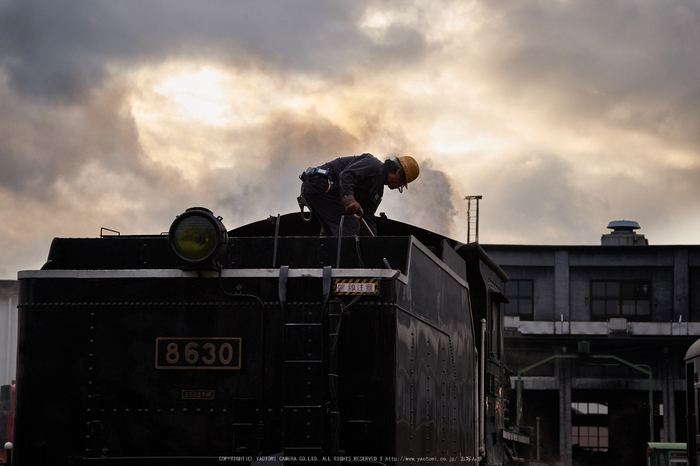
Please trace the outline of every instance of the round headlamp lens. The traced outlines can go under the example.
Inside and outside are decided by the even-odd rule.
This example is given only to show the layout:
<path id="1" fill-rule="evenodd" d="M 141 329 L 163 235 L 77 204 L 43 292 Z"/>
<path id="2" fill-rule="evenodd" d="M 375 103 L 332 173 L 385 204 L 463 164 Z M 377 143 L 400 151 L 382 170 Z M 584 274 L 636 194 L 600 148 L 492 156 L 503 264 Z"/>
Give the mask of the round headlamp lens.
<path id="1" fill-rule="evenodd" d="M 207 218 L 196 216 L 191 216 L 181 221 L 176 227 L 174 234 L 173 243 L 176 250 L 183 258 L 190 260 L 201 260 L 206 258 L 218 247 L 217 234 L 217 230 L 211 222 Z"/>
<path id="2" fill-rule="evenodd" d="M 228 241 L 227 231 L 221 222 L 221 217 L 214 217 L 209 209 L 199 208 L 191 208 L 176 218 L 171 227 L 169 233 L 169 241 L 174 252 L 184 262 L 193 266 L 201 266 L 214 263 L 226 248 Z"/>

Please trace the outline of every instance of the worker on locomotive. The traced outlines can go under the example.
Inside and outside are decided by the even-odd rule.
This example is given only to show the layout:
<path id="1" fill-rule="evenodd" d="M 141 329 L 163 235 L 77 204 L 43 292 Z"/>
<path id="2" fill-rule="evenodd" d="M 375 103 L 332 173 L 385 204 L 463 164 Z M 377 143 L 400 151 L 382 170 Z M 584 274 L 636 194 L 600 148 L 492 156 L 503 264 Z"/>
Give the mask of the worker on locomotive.
<path id="1" fill-rule="evenodd" d="M 301 193 L 298 200 L 303 215 L 304 206 L 317 216 L 321 223 L 323 234 L 337 236 L 357 236 L 360 232 L 360 223 L 363 223 L 372 235 L 376 235 L 376 224 L 374 215 L 382 199 L 385 185 L 400 192 L 419 175 L 419 166 L 415 159 L 409 156 L 399 156 L 382 162 L 371 154 L 367 153 L 357 156 L 341 157 L 317 167 L 311 167 L 299 176 L 302 181 Z"/>

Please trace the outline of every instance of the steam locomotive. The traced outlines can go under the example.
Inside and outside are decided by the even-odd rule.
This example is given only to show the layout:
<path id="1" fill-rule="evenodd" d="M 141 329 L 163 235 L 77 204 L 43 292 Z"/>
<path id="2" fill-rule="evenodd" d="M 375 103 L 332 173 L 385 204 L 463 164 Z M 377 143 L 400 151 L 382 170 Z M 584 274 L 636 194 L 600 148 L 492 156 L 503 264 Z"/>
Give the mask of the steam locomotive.
<path id="1" fill-rule="evenodd" d="M 107 232 L 96 238 L 55 238 L 42 270 L 20 271 L 19 335 L 14 460 L 17 466 L 53 464 L 195 465 L 233 461 L 245 464 L 323 463 L 426 464 L 522 464 L 531 442 L 526 429 L 509 428 L 507 391 L 511 384 L 503 360 L 501 312 L 506 275 L 477 244 L 462 244 L 443 236 L 380 216 L 375 237 L 322 237 L 315 223 L 306 223 L 296 214 L 273 217 L 228 231 L 211 211 L 197 206 L 176 217 L 167 234 L 130 236 Z"/>

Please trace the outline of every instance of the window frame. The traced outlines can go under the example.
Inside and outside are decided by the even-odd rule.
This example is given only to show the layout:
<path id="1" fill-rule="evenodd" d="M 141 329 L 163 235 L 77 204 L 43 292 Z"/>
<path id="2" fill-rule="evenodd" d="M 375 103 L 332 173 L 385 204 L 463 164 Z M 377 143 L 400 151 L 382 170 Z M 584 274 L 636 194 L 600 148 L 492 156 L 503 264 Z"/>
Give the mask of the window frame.
<path id="1" fill-rule="evenodd" d="M 590 302 L 590 316 L 593 321 L 607 320 L 611 318 L 624 318 L 634 321 L 652 321 L 652 288 L 650 280 L 591 279 L 589 284 Z"/>
<path id="2" fill-rule="evenodd" d="M 572 444 L 576 445 L 580 448 L 588 451 L 607 452 L 609 448 L 609 428 L 606 426 L 598 426 L 572 425 Z"/>
<path id="3" fill-rule="evenodd" d="M 609 407 L 606 403 L 588 402 L 572 402 L 570 406 L 572 414 L 572 431 L 571 429 L 572 444 L 584 450 L 594 452 L 606 452 L 610 449 L 609 440 L 609 436 L 610 432 L 608 424 Z"/>
<path id="4" fill-rule="evenodd" d="M 505 283 L 506 296 L 509 302 L 505 304 L 504 316 L 517 316 L 524 320 L 534 320 L 534 279 L 512 279 Z M 511 295 L 509 289 L 512 288 L 513 284 L 517 284 L 517 295 Z M 520 286 L 522 285 L 529 285 L 529 294 Z M 511 311 L 515 307 L 515 314 Z"/>

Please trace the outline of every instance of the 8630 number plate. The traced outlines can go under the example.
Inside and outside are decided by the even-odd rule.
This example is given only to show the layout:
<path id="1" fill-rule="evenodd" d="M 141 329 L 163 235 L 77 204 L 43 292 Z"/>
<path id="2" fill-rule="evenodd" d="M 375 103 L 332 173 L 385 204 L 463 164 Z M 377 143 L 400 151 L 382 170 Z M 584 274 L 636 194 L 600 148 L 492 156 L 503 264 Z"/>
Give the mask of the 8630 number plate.
<path id="1" fill-rule="evenodd" d="M 155 369 L 199 369 L 236 370 L 241 369 L 241 356 L 242 338 L 219 337 L 203 338 L 177 337 L 157 337 L 156 342 Z"/>

